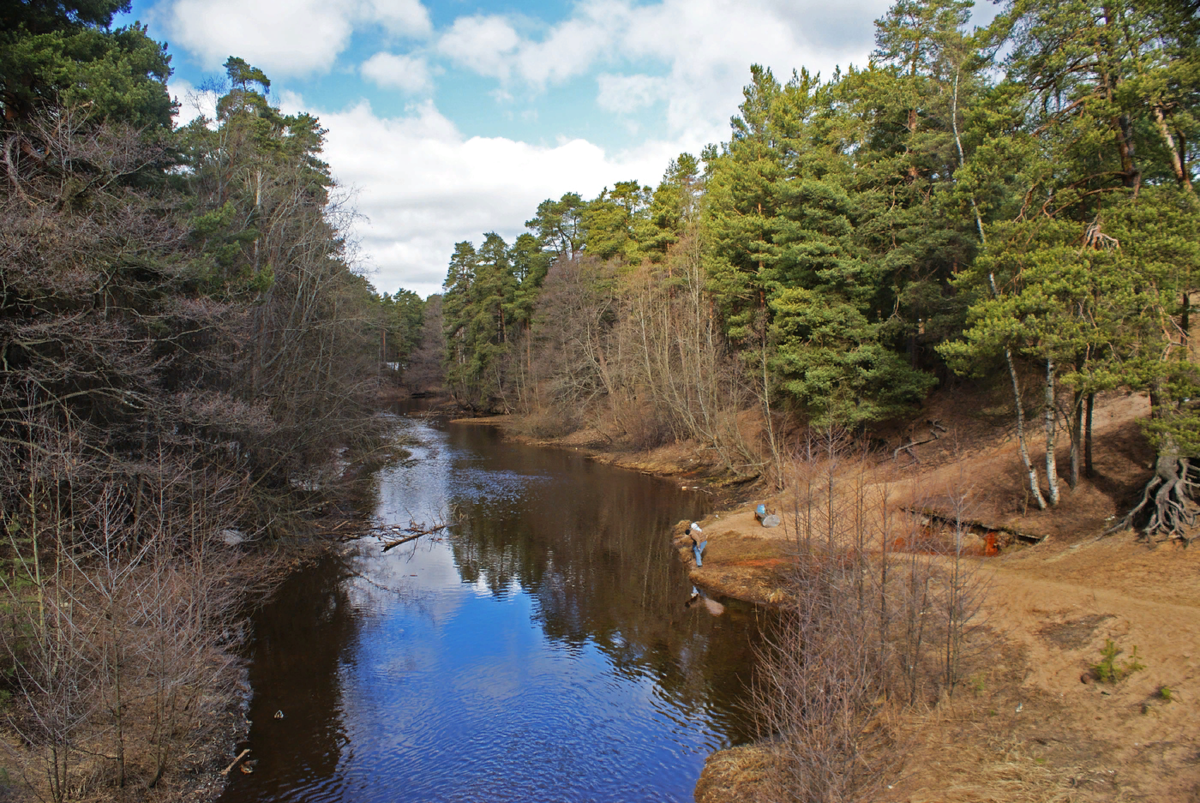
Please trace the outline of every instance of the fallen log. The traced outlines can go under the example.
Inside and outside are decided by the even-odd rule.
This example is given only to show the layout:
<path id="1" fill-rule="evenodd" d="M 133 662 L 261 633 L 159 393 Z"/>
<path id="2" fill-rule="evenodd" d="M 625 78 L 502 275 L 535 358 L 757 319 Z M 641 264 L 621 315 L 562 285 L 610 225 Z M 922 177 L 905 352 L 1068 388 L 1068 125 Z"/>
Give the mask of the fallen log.
<path id="1" fill-rule="evenodd" d="M 893 460 L 897 459 L 900 452 L 906 452 L 918 462 L 920 462 L 918 457 L 912 450 L 914 447 L 930 443 L 938 439 L 935 432 L 934 437 L 919 441 L 910 438 L 908 443 L 902 444 L 893 451 Z"/>
<path id="2" fill-rule="evenodd" d="M 930 519 L 953 526 L 963 526 L 988 531 L 1005 533 L 1027 543 L 1037 544 L 1046 540 L 1047 536 L 1026 532 L 1002 525 L 987 524 L 981 521 L 949 515 L 929 508 L 921 507 L 904 507 L 906 512 L 924 516 Z"/>

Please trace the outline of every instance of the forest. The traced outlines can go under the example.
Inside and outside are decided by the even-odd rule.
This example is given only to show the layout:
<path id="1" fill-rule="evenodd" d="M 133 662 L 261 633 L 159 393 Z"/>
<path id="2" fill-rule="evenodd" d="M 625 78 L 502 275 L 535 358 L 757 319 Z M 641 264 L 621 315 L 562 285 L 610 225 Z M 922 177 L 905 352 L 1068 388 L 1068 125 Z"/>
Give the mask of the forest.
<path id="1" fill-rule="evenodd" d="M 215 116 L 177 127 L 166 86 L 171 56 L 142 26 L 112 27 L 123 0 L 6 3 L 0 10 L 0 128 L 4 177 L 0 184 L 0 439 L 2 694 L 8 728 L 24 746 L 13 781 L 54 802 L 114 789 L 158 789 L 194 768 L 197 745 L 211 742 L 237 675 L 230 653 L 239 605 L 262 579 L 228 544 L 302 539 L 339 495 L 345 469 L 385 441 L 375 407 L 385 381 L 430 388 L 439 367 L 458 406 L 478 413 L 517 413 L 529 435 L 557 436 L 588 425 L 632 449 L 686 440 L 702 445 L 721 472 L 780 485 L 795 433 L 805 428 L 869 439 L 872 427 L 910 415 L 935 388 L 998 376 L 1010 395 L 1028 494 L 1047 509 L 1092 471 L 1092 412 L 1097 395 L 1118 389 L 1149 394 L 1152 412 L 1144 428 L 1159 456 L 1154 473 L 1123 521 L 1153 535 L 1187 538 L 1199 512 L 1200 382 L 1189 334 L 1200 275 L 1200 211 L 1192 176 L 1200 145 L 1200 6 L 1193 0 L 1012 0 L 986 29 L 969 29 L 969 0 L 899 0 L 877 24 L 872 62 L 826 76 L 753 67 L 727 141 L 673 159 L 657 187 L 619 180 L 590 201 L 571 191 L 529 210 L 528 231 L 509 243 L 495 232 L 455 245 L 441 296 L 378 292 L 357 270 L 351 233 L 355 211 L 321 156 L 324 130 L 311 114 L 284 115 L 270 101 L 270 77 L 241 58 L 229 57 Z M 1037 429 L 1048 446 L 1041 466 L 1025 444 Z M 1069 441 L 1069 466 L 1056 465 L 1057 438 Z"/>
<path id="2" fill-rule="evenodd" d="M 963 377 L 1005 376 L 1012 402 L 1028 492 L 1040 509 L 1059 504 L 1061 475 L 1071 488 L 1093 469 L 1092 414 L 1096 394 L 1119 389 L 1149 393 L 1153 410 L 1145 428 L 1160 456 L 1156 474 L 1126 520 L 1152 533 L 1178 535 L 1196 521 L 1192 456 L 1200 446 L 1200 416 L 1191 400 L 1200 394 L 1190 338 L 1190 316 L 1200 255 L 1200 215 L 1191 173 L 1197 154 L 1198 31 L 1195 3 L 1010 2 L 987 28 L 968 30 L 971 3 L 964 0 L 900 0 L 877 24 L 872 63 L 823 78 L 800 69 L 782 82 L 768 69 L 754 65 L 727 142 L 673 160 L 656 189 L 620 180 L 588 202 L 574 192 L 543 202 L 511 246 L 495 233 L 455 246 L 441 299 L 448 384 L 463 407 L 520 412 L 534 431 L 556 435 L 589 422 L 636 448 L 687 438 L 713 449 L 726 471 L 780 480 L 787 433 L 806 426 L 868 435 L 872 426 L 909 415 L 932 390 Z M 1035 465 L 1026 443 L 1036 427 L 1048 443 L 1045 466 Z M 1055 443 L 1069 440 L 1069 466 L 1057 467 Z"/>

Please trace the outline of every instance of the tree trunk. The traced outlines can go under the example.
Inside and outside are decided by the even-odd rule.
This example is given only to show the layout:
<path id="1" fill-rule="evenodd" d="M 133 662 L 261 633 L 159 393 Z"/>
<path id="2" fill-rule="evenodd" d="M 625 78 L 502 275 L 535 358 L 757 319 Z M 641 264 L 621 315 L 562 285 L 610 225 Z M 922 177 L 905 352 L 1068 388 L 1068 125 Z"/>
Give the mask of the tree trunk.
<path id="1" fill-rule="evenodd" d="M 1019 383 L 1010 347 L 1006 346 L 1004 353 L 1011 380 L 1017 417 L 1017 432 L 1019 449 L 1028 480 L 1028 487 L 1039 509 L 1043 510 L 1047 507 L 1040 490 L 1036 469 L 1030 459 L 1025 438 L 1024 412 Z M 958 77 L 957 70 L 955 76 L 951 119 L 960 166 L 966 161 L 957 123 Z M 973 191 L 970 197 L 982 248 L 986 249 L 987 245 L 983 221 Z M 990 292 L 993 298 L 999 298 L 999 293 L 993 272 L 988 274 Z"/>
<path id="2" fill-rule="evenodd" d="M 1154 106 L 1154 116 L 1159 132 L 1167 146 L 1170 157 L 1171 167 L 1178 184 L 1183 187 L 1190 193 L 1194 192 L 1191 180 L 1186 170 L 1182 157 L 1164 117 L 1161 107 Z"/>
<path id="3" fill-rule="evenodd" d="M 1112 533 L 1132 526 L 1139 527 L 1147 538 L 1159 536 L 1178 539 L 1187 544 L 1194 539 L 1196 526 L 1200 513 L 1200 506 L 1193 497 L 1200 488 L 1200 467 L 1194 466 L 1190 459 L 1180 456 L 1178 449 L 1169 438 L 1164 444 L 1155 464 L 1155 474 L 1145 487 L 1141 500 L 1127 515 L 1106 532 Z"/>
<path id="4" fill-rule="evenodd" d="M 1055 365 L 1053 359 L 1046 359 L 1046 373 L 1044 407 L 1044 418 L 1046 437 L 1046 468 L 1048 480 L 1048 501 L 1051 506 L 1057 506 L 1060 499 L 1056 462 L 1055 443 L 1057 417 L 1054 404 L 1055 398 L 1054 369 Z"/>
<path id="5" fill-rule="evenodd" d="M 1019 450 L 1027 476 L 1029 490 L 1040 510 L 1045 510 L 1047 505 L 1045 500 L 1041 493 L 1037 470 L 1030 458 L 1027 446 L 1025 431 L 1025 417 L 1018 378 L 1010 349 L 1006 348 L 1005 355 L 1012 385 L 1017 416 L 1017 433 Z"/>
<path id="6" fill-rule="evenodd" d="M 1076 390 L 1073 394 L 1070 425 L 1070 441 L 1071 439 L 1069 486 L 1073 491 L 1077 487 L 1080 475 L 1080 460 L 1084 398 L 1082 391 Z"/>
<path id="7" fill-rule="evenodd" d="M 1086 410 L 1084 434 L 1084 473 L 1089 479 L 1095 476 L 1093 460 L 1093 416 L 1096 393 L 1088 393 L 1086 400 Z"/>
<path id="8" fill-rule="evenodd" d="M 1161 536 L 1180 539 L 1186 546 L 1194 539 L 1200 511 L 1196 498 L 1200 488 L 1200 466 L 1194 466 L 1189 458 L 1183 455 L 1174 437 L 1167 433 L 1163 438 L 1153 467 L 1155 472 L 1144 488 L 1141 499 L 1132 510 L 1105 532 L 1110 533 L 1133 527 L 1140 529 L 1146 538 Z M 1163 387 L 1164 380 L 1160 377 L 1150 386 L 1151 420 L 1160 420 L 1171 413 L 1173 405 Z"/>
<path id="9" fill-rule="evenodd" d="M 1182 293 L 1181 304 L 1181 321 L 1180 328 L 1182 352 L 1183 359 L 1189 362 L 1191 357 L 1190 342 L 1190 302 L 1191 292 L 1190 287 L 1186 287 Z"/>

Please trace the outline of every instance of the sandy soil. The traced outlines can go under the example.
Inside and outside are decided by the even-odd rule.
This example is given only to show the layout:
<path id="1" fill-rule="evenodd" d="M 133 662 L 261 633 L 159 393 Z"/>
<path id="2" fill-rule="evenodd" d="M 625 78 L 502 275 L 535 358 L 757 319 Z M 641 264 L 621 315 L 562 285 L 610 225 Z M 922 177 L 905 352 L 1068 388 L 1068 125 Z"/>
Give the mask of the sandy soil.
<path id="1" fill-rule="evenodd" d="M 1135 499 L 1152 454 L 1136 422 L 1147 410 L 1144 397 L 1120 396 L 1107 400 L 1095 419 L 1098 477 L 1071 490 L 1063 482 L 1063 501 L 1055 511 L 1036 512 L 1022 489 L 1019 456 L 1011 433 L 973 417 L 944 415 L 942 438 L 898 456 L 908 464 L 902 481 L 875 474 L 873 483 L 890 484 L 895 506 L 928 508 L 952 515 L 957 503 L 967 518 L 1045 538 L 1034 547 L 1014 541 L 994 557 L 977 558 L 989 588 L 970 660 L 969 679 L 954 697 L 899 724 L 908 756 L 902 773 L 878 800 L 911 803 L 946 801 L 1200 801 L 1200 551 L 1170 543 L 1149 545 L 1129 532 L 1103 537 L 1104 528 Z M 754 519 L 752 503 L 700 522 L 710 540 L 702 569 L 693 568 L 692 579 L 708 588 L 759 601 L 776 601 L 783 596 L 777 581 L 787 561 L 791 536 L 786 527 L 766 530 Z M 753 747 L 715 754 L 696 793 L 699 803 L 755 799 L 765 760 Z M 1109 638 L 1120 648 L 1119 666 L 1135 654 L 1144 668 L 1116 684 L 1097 683 L 1091 671 Z M 1044 459 L 1044 443 L 1033 443 L 1034 459 Z M 1066 446 L 1061 448 L 1059 471 L 1065 473 Z M 787 510 L 786 498 L 764 500 Z"/>

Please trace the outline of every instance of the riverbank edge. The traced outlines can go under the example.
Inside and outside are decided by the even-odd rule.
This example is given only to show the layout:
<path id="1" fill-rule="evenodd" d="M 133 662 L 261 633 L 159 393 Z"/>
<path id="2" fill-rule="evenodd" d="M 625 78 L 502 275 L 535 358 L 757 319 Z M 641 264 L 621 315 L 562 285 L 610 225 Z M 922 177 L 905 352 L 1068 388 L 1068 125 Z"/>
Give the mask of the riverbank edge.
<path id="1" fill-rule="evenodd" d="M 204 707 L 212 724 L 206 729 L 212 736 L 198 738 L 188 767 L 179 772 L 175 781 L 165 792 L 165 800 L 187 800 L 196 803 L 213 803 L 225 793 L 231 771 L 244 759 L 251 764 L 256 757 L 248 751 L 253 723 L 249 716 L 251 701 L 255 691 L 251 683 L 247 657 L 240 641 L 236 645 L 220 649 L 219 656 L 231 663 L 236 676 L 226 693 L 210 695 Z M 335 529 L 318 526 L 313 534 L 290 544 L 275 544 L 270 552 L 251 551 L 246 553 L 253 567 L 247 570 L 245 583 L 249 590 L 239 605 L 246 613 L 269 600 L 278 586 L 295 573 L 341 548 L 345 542 L 335 535 Z M 250 629 L 249 613 L 241 617 L 248 641 L 256 638 Z M 158 799 L 149 795 L 148 800 Z"/>

